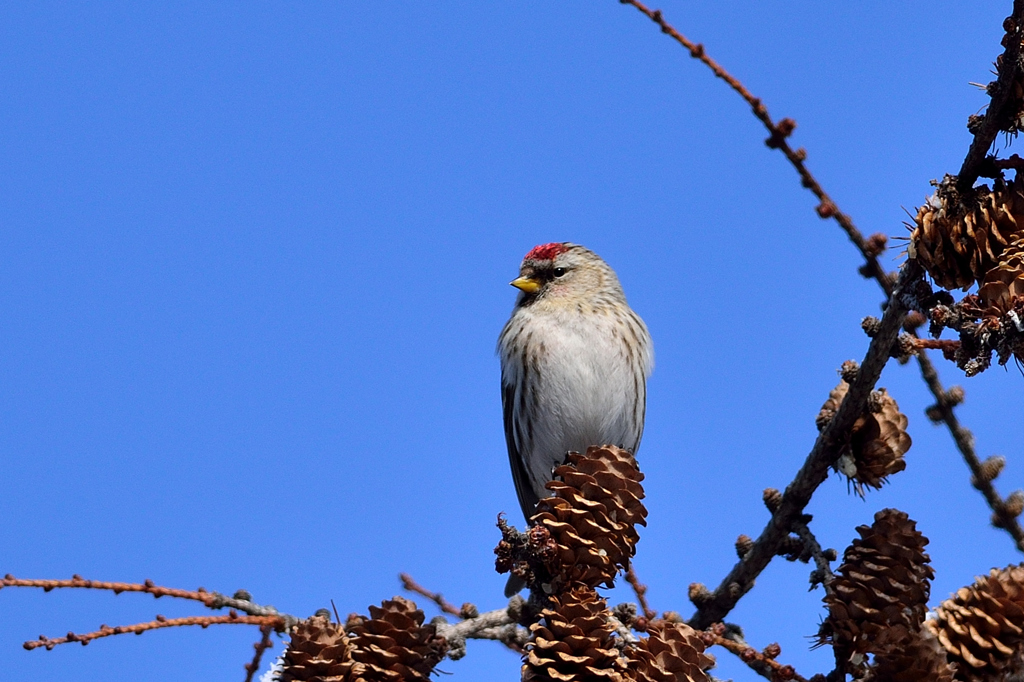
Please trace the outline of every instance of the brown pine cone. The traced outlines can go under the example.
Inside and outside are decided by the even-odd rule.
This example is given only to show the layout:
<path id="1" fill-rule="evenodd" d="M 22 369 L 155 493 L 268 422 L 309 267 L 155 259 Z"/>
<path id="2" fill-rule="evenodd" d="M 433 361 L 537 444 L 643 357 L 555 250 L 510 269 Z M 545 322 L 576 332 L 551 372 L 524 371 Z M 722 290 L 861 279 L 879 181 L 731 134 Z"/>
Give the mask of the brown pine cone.
<path id="1" fill-rule="evenodd" d="M 983 186 L 975 189 L 967 207 L 962 205 L 961 198 L 955 189 L 956 178 L 948 175 L 939 186 L 934 196 L 918 210 L 908 252 L 912 258 L 916 258 L 939 285 L 946 289 L 967 288 L 984 280 L 987 273 L 998 265 L 1003 251 L 1021 231 L 1021 221 L 1024 217 L 1024 196 L 1013 181 L 995 181 L 993 189 Z"/>
<path id="2" fill-rule="evenodd" d="M 887 629 L 898 625 L 912 632 L 919 628 L 925 617 L 933 569 L 928 565 L 930 560 L 923 550 L 928 541 L 918 530 L 905 513 L 892 509 L 877 512 L 873 526 L 861 526 L 856 529 L 862 537 L 853 541 L 844 554 L 844 560 L 824 600 L 830 613 L 819 631 L 819 642 L 833 644 L 844 657 L 855 662 L 863 659 L 862 654 L 879 652 L 879 640 Z"/>
<path id="3" fill-rule="evenodd" d="M 882 388 L 875 393 L 877 411 L 867 411 L 856 420 L 851 432 L 850 445 L 850 457 L 840 460 L 839 466 L 852 482 L 857 493 L 863 496 L 865 486 L 880 489 L 889 476 L 905 469 L 904 455 L 911 448 L 912 440 L 906 430 L 908 419 L 900 410 L 895 400 Z M 841 380 L 822 407 L 817 422 L 822 430 L 838 409 L 849 389 L 849 383 Z"/>
<path id="4" fill-rule="evenodd" d="M 346 682 L 351 677 L 359 677 L 363 671 L 363 665 L 353 661 L 351 655 L 351 646 L 342 626 L 331 622 L 327 617 L 314 616 L 295 625 L 291 632 L 291 639 L 283 657 L 283 667 L 277 678 L 282 682 L 316 681 L 321 682 Z"/>
<path id="5" fill-rule="evenodd" d="M 636 646 L 626 650 L 631 678 L 637 682 L 710 682 L 711 678 L 705 671 L 714 666 L 715 659 L 704 653 L 704 644 L 695 631 L 684 623 L 664 623 L 650 626 L 648 630 L 649 636 L 640 640 Z"/>
<path id="6" fill-rule="evenodd" d="M 947 652 L 949 660 L 958 666 L 957 678 L 970 682 L 981 682 L 985 680 L 1007 679 L 1012 675 L 1024 672 L 1024 564 L 993 570 L 987 576 L 978 578 L 973 585 L 959 589 L 951 598 L 942 602 L 935 611 L 937 616 L 927 623 Z"/>
<path id="7" fill-rule="evenodd" d="M 998 329 L 1003 318 L 1012 312 L 1017 316 L 1013 322 L 1019 321 L 1024 313 L 1024 234 L 1017 234 L 1014 240 L 1000 255 L 999 263 L 986 273 L 978 291 L 978 309 L 976 313 L 985 326 Z"/>
<path id="8" fill-rule="evenodd" d="M 556 559 L 549 563 L 552 581 L 541 586 L 545 592 L 552 593 L 578 582 L 594 587 L 601 584 L 612 586 L 618 569 L 627 567 L 639 538 L 635 525 L 645 525 L 647 512 L 642 503 L 644 492 L 640 483 L 643 478 L 631 453 L 613 446 L 590 447 L 585 454 L 569 453 L 567 463 L 555 469 L 556 479 L 546 485 L 553 495 L 538 502 L 536 514 L 530 519 L 531 526 L 546 529 L 557 547 Z"/>
<path id="9" fill-rule="evenodd" d="M 362 674 L 349 676 L 350 682 L 368 681 L 405 682 L 428 680 L 431 671 L 444 657 L 448 649 L 448 644 L 444 638 L 437 635 L 435 625 L 423 625 L 424 615 L 413 602 L 397 595 L 391 600 L 383 601 L 381 607 L 369 606 L 370 618 L 354 622 L 349 633 L 353 659 L 366 666 Z"/>
<path id="10" fill-rule="evenodd" d="M 1013 308 L 1013 299 L 1024 296 L 1024 234 L 1017 234 L 1012 243 L 1006 247 L 1000 255 L 998 264 L 985 273 L 983 281 L 978 292 L 979 297 L 984 305 L 1003 309 L 1007 311 Z"/>
<path id="11" fill-rule="evenodd" d="M 626 660 L 619 651 L 613 628 L 608 619 L 611 615 L 604 602 L 592 588 L 580 585 L 553 598 L 549 607 L 541 611 L 541 620 L 530 626 L 531 638 L 527 644 L 522 671 L 522 682 L 626 682 Z"/>
<path id="12" fill-rule="evenodd" d="M 868 676 L 864 678 L 865 682 L 953 682 L 955 670 L 947 660 L 946 653 L 933 634 L 925 626 L 912 631 L 899 624 L 885 630 L 875 642 L 876 652 L 873 665 Z"/>

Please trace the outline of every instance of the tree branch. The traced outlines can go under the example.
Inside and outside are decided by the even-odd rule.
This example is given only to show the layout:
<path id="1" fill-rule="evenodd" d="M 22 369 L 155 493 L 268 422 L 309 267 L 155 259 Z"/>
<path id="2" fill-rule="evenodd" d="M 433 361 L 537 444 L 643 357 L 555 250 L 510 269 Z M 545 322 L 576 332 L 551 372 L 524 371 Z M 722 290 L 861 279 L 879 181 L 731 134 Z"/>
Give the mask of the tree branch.
<path id="1" fill-rule="evenodd" d="M 499 641 L 515 651 L 521 652 L 529 638 L 529 630 L 518 625 L 510 612 L 512 601 L 509 607 L 482 613 L 473 618 L 468 618 L 454 624 L 443 622 L 436 622 L 437 634 L 446 639 L 449 645 L 448 657 L 456 661 L 466 654 L 466 641 L 470 639 L 482 639 Z"/>
<path id="2" fill-rule="evenodd" d="M 877 259 L 879 249 L 873 238 L 865 239 L 848 215 L 842 212 L 805 166 L 806 152 L 802 149 L 792 150 L 786 139 L 795 128 L 795 122 L 787 118 L 775 123 L 760 98 L 753 95 L 743 84 L 707 55 L 702 45 L 691 41 L 666 22 L 660 10 L 651 10 L 637 0 L 619 0 L 623 4 L 632 5 L 658 25 L 662 31 L 673 38 L 733 89 L 750 105 L 753 113 L 770 133 L 767 146 L 781 150 L 800 176 L 802 185 L 811 191 L 819 200 L 817 211 L 821 218 L 834 218 L 865 259 L 860 274 L 876 281 L 887 297 L 891 297 L 894 277 L 883 269 Z M 985 156 L 1006 117 L 1006 108 L 1015 101 L 1012 96 L 1014 81 L 1022 79 L 1021 54 L 1022 30 L 1024 26 L 1024 0 L 1014 0 L 1013 16 L 1005 22 L 1004 52 L 998 77 L 988 90 L 992 97 L 985 115 L 974 128 L 975 136 L 958 176 L 961 192 L 971 187 L 989 160 Z M 976 486 L 982 493 L 993 511 L 997 527 L 1007 530 L 1019 550 L 1024 552 L 1024 531 L 1016 518 L 1006 513 L 1005 503 L 988 480 Z M 943 418 L 975 481 L 980 481 L 978 460 L 969 431 L 959 425 L 951 404 L 943 408 L 950 418 Z M 923 351 L 916 358 L 923 377 L 938 404 L 943 404 L 945 393 L 935 368 Z M 1002 166 L 1020 168 L 1020 159 L 1015 155 L 1001 164 L 997 159 L 991 165 L 997 169 Z"/>
<path id="3" fill-rule="evenodd" d="M 817 567 L 817 571 L 821 577 L 820 581 L 827 595 L 835 597 L 832 583 L 835 577 L 830 565 L 830 560 L 809 527 L 809 516 L 805 516 L 793 522 L 793 530 L 801 539 L 809 549 Z M 835 666 L 825 679 L 838 681 L 845 679 L 845 670 L 843 656 L 839 649 L 833 646 L 833 653 L 835 660 Z M 827 550 L 833 554 L 832 559 L 836 559 L 834 550 Z"/>
<path id="4" fill-rule="evenodd" d="M 259 670 L 263 653 L 269 648 L 273 646 L 271 635 L 274 630 L 271 626 L 266 625 L 261 627 L 262 636 L 259 642 L 254 644 L 255 653 L 250 663 L 245 664 L 246 676 L 244 682 L 252 682 L 254 676 Z"/>
<path id="5" fill-rule="evenodd" d="M 831 586 L 834 576 L 830 565 L 830 561 L 805 520 L 811 517 L 805 516 L 794 521 L 792 530 L 804 543 L 809 550 L 821 577 L 821 583 L 827 594 L 831 595 L 833 591 Z"/>
<path id="6" fill-rule="evenodd" d="M 8 573 L 0 581 L 0 589 L 7 587 L 25 587 L 40 588 L 47 592 L 54 589 L 77 588 L 111 591 L 117 594 L 124 592 L 138 592 L 151 594 L 156 598 L 167 596 L 199 602 L 214 610 L 229 607 L 253 616 L 277 616 L 289 627 L 299 620 L 294 616 L 278 612 L 272 605 L 263 606 L 252 602 L 249 593 L 240 589 L 232 598 L 217 592 L 210 592 L 201 587 L 194 591 L 158 586 L 148 579 L 142 583 L 131 583 L 87 580 L 76 574 L 70 580 L 18 579 Z"/>
<path id="7" fill-rule="evenodd" d="M 864 412 L 868 398 L 890 356 L 890 352 L 909 309 L 916 303 L 910 290 L 920 280 L 921 272 L 915 261 L 910 261 L 902 267 L 893 295 L 859 370 L 836 414 L 819 435 L 804 464 L 783 494 L 781 502 L 761 534 L 751 548 L 707 599 L 703 601 L 689 623 L 694 629 L 705 629 L 712 624 L 723 620 L 743 595 L 753 587 L 756 578 L 770 562 L 817 488 L 827 477 L 829 469 L 837 460 L 855 422 Z"/>
<path id="8" fill-rule="evenodd" d="M 864 275 L 878 280 L 887 293 L 891 292 L 892 283 L 878 261 L 875 251 L 854 224 L 851 218 L 840 210 L 805 164 L 807 154 L 803 148 L 793 150 L 787 140 L 796 127 L 796 121 L 786 117 L 775 123 L 761 99 L 755 96 L 736 78 L 705 53 L 704 46 L 689 40 L 665 20 L 660 10 L 651 10 L 638 0 L 620 0 L 621 3 L 633 6 L 658 25 L 661 31 L 674 39 L 690 52 L 691 56 L 707 66 L 719 78 L 726 82 L 751 108 L 753 114 L 762 123 L 769 133 L 766 143 L 768 147 L 780 150 L 797 172 L 803 186 L 813 193 L 818 200 L 816 211 L 820 217 L 834 219 L 864 256 L 866 262 L 862 269 Z"/>
<path id="9" fill-rule="evenodd" d="M 944 390 L 934 366 L 924 356 L 919 356 L 922 376 L 936 399 L 936 404 L 930 408 L 929 412 L 946 424 L 956 444 L 972 473 L 972 485 L 980 491 L 993 511 L 993 524 L 1005 530 L 1011 535 L 1018 550 L 1024 553 L 1024 532 L 1017 518 L 1007 511 L 1005 502 L 993 485 L 992 480 L 985 471 L 974 447 L 974 437 L 970 430 L 961 425 L 953 409 L 955 402 L 950 399 L 948 392 Z"/>
<path id="10" fill-rule="evenodd" d="M 649 620 L 654 618 L 658 615 L 650 606 L 646 598 L 648 588 L 645 584 L 641 583 L 635 572 L 634 568 L 631 564 L 625 575 L 625 578 L 632 588 L 637 598 L 641 610 L 645 618 Z"/>
<path id="11" fill-rule="evenodd" d="M 1018 115 L 1019 111 L 1009 111 L 1011 104 L 1015 110 L 1020 104 L 1015 92 L 1015 86 L 1024 76 L 1021 63 L 1022 33 L 1024 29 L 1024 0 L 1014 0 L 1012 14 L 1004 22 L 1005 35 L 1003 41 L 1004 51 L 998 62 L 997 79 L 986 88 L 991 97 L 989 106 L 983 116 L 975 120 L 971 126 L 974 138 L 958 174 L 957 189 L 963 194 L 969 192 L 984 168 L 988 152 L 1000 131 L 1007 128 L 1007 114 Z"/>
<path id="12" fill-rule="evenodd" d="M 101 625 L 99 630 L 82 634 L 70 632 L 64 637 L 52 639 L 42 635 L 38 639 L 24 642 L 23 647 L 27 650 L 45 647 L 48 651 L 61 644 L 76 642 L 86 645 L 92 640 L 120 634 L 141 634 L 146 631 L 151 630 L 172 627 L 198 625 L 205 628 L 211 625 L 224 624 L 235 624 L 256 625 L 279 630 L 284 628 L 284 619 L 279 616 L 241 616 L 233 610 L 226 616 L 194 616 L 172 619 L 167 619 L 159 615 L 152 621 L 126 626 L 111 627 L 106 625 Z"/>
<path id="13" fill-rule="evenodd" d="M 431 592 L 419 584 L 408 574 L 400 572 L 399 576 L 403 589 L 423 596 L 435 603 L 441 611 L 460 618 L 465 618 L 464 611 L 469 607 L 476 608 L 469 604 L 465 604 L 462 609 L 456 607 L 445 599 L 441 593 Z"/>
<path id="14" fill-rule="evenodd" d="M 729 626 L 719 623 L 706 630 L 700 631 L 699 635 L 707 646 L 717 645 L 734 654 L 754 672 L 774 682 L 786 682 L 792 680 L 796 682 L 808 682 L 806 678 L 798 674 L 792 666 L 780 664 L 775 658 L 782 652 L 778 644 L 771 644 L 761 653 L 746 642 L 740 629 L 736 626 Z"/>

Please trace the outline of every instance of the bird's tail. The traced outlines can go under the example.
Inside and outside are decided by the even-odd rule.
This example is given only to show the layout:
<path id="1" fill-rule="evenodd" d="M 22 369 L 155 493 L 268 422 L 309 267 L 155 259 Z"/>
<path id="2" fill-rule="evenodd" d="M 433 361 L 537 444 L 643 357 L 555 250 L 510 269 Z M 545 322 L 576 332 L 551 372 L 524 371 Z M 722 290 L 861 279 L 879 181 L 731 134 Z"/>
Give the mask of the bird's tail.
<path id="1" fill-rule="evenodd" d="M 509 576 L 508 580 L 505 587 L 504 594 L 506 598 L 510 598 L 519 593 L 526 585 L 525 581 L 521 578 L 513 574 Z"/>

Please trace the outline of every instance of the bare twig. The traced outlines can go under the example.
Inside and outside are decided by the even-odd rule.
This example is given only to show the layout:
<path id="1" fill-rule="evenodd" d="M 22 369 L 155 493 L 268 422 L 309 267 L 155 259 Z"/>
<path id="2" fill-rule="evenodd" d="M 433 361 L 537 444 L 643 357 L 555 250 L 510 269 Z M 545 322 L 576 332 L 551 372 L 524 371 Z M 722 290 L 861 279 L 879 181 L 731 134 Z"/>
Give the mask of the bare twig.
<path id="1" fill-rule="evenodd" d="M 266 625 L 261 627 L 262 636 L 259 642 L 254 644 L 255 653 L 251 661 L 245 665 L 246 675 L 244 682 L 252 682 L 254 675 L 259 671 L 263 653 L 269 648 L 273 646 L 271 635 L 274 630 L 271 626 Z"/>
<path id="2" fill-rule="evenodd" d="M 757 541 L 692 618 L 690 624 L 699 630 L 721 619 L 752 586 L 753 580 L 774 557 L 779 545 L 788 534 L 792 522 L 803 510 L 817 486 L 826 478 L 828 469 L 839 455 L 834 445 L 846 437 L 853 422 L 861 413 L 868 394 L 876 382 L 908 309 L 904 302 L 888 305 L 883 321 L 885 340 L 881 329 L 873 340 L 863 367 L 857 379 L 858 391 L 855 397 L 848 394 L 836 415 L 819 437 L 804 466 L 787 489 L 782 503 Z M 882 268 L 867 241 L 845 213 L 841 212 L 805 165 L 806 153 L 802 150 L 793 150 L 786 140 L 796 126 L 791 119 L 774 122 L 760 98 L 755 97 L 743 84 L 707 55 L 702 45 L 692 42 L 666 22 L 660 10 L 651 10 L 638 0 L 619 0 L 624 4 L 632 5 L 657 24 L 663 32 L 672 37 L 741 96 L 769 132 L 768 146 L 782 151 L 798 173 L 802 182 L 819 200 L 817 211 L 822 218 L 834 218 L 865 258 L 863 275 L 875 278 L 891 298 L 894 290 L 892 278 Z M 904 267 L 903 274 L 918 276 L 917 264 Z"/>
<path id="3" fill-rule="evenodd" d="M 838 458 L 854 423 L 864 411 L 868 399 L 886 363 L 907 312 L 916 302 L 912 300 L 911 291 L 922 274 L 915 261 L 909 261 L 901 270 L 893 295 L 854 381 L 836 413 L 819 435 L 803 466 L 786 489 L 778 508 L 752 547 L 735 566 L 707 600 L 703 602 L 688 623 L 696 629 L 705 629 L 713 623 L 722 621 L 743 595 L 753 587 L 754 580 L 772 559 L 817 488 L 827 477 L 829 469 Z"/>
<path id="4" fill-rule="evenodd" d="M 834 575 L 831 569 L 830 561 L 805 520 L 810 516 L 806 516 L 793 521 L 793 531 L 804 543 L 809 550 L 822 577 L 821 582 L 827 593 L 831 594 L 832 590 L 831 585 Z"/>
<path id="5" fill-rule="evenodd" d="M 739 629 L 718 623 L 705 630 L 701 631 L 699 635 L 706 645 L 721 646 L 735 655 L 756 673 L 774 682 L 785 682 L 791 680 L 797 682 L 807 682 L 806 678 L 798 674 L 792 666 L 780 664 L 775 658 L 782 652 L 777 644 L 769 645 L 762 653 L 750 646 L 744 639 Z"/>
<path id="6" fill-rule="evenodd" d="M 929 349 L 944 351 L 956 351 L 962 343 L 958 340 L 946 339 L 937 339 L 917 338 L 915 337 L 913 341 L 914 345 L 918 350 Z"/>
<path id="7" fill-rule="evenodd" d="M 974 138 L 958 174 L 957 188 L 962 194 L 969 192 L 984 168 L 988 152 L 1000 131 L 1006 129 L 1008 116 L 1016 117 L 1019 112 L 1008 110 L 1017 104 L 1015 88 L 1024 75 L 1021 62 L 1022 36 L 1024 29 L 1024 0 L 1014 0 L 1012 14 L 1004 23 L 1004 53 L 997 62 L 997 79 L 986 88 L 991 100 L 985 114 L 971 125 Z"/>
<path id="8" fill-rule="evenodd" d="M 150 594 L 157 598 L 167 596 L 201 602 L 210 607 L 217 594 L 208 592 L 202 588 L 192 591 L 166 587 L 155 585 L 151 580 L 147 580 L 143 583 L 133 583 L 98 581 L 85 579 L 76 574 L 69 580 L 19 579 L 10 574 L 6 574 L 0 582 L 0 590 L 4 587 L 31 587 L 40 588 L 47 592 L 54 589 L 71 588 L 80 588 L 113 591 L 116 595 L 125 592 L 142 592 Z"/>
<path id="9" fill-rule="evenodd" d="M 400 573 L 399 577 L 402 583 L 403 589 L 423 596 L 435 603 L 442 611 L 451 615 L 462 618 L 463 616 L 463 610 L 446 601 L 441 593 L 432 592 L 420 585 L 409 575 L 405 573 Z"/>
<path id="10" fill-rule="evenodd" d="M 185 590 L 160 586 L 147 579 L 144 583 L 131 583 L 87 580 L 76 574 L 69 580 L 19 579 L 8 573 L 0 581 L 0 589 L 7 587 L 21 587 L 40 588 L 47 592 L 56 589 L 75 588 L 111 591 L 117 594 L 124 592 L 148 593 L 157 598 L 167 596 L 199 602 L 213 610 L 229 607 L 252 616 L 280 618 L 286 629 L 298 622 L 297 618 L 289 614 L 281 613 L 273 606 L 256 604 L 249 598 L 241 598 L 243 594 L 248 597 L 248 593 L 240 591 L 232 598 L 220 593 L 207 591 L 201 587 L 194 591 Z"/>
<path id="11" fill-rule="evenodd" d="M 962 193 L 970 190 L 988 162 L 997 168 L 1021 168 L 1021 158 L 1016 154 L 1003 161 L 985 158 L 1001 127 L 1006 123 L 1008 117 L 1017 115 L 1014 92 L 1015 85 L 1022 77 L 1021 51 L 1024 26 L 1024 0 L 1013 0 L 1013 15 L 1004 22 L 1004 53 L 999 63 L 997 80 L 986 88 L 991 98 L 989 106 L 981 120 L 972 126 L 974 138 L 958 175 L 958 188 Z M 1018 550 L 1024 552 L 1024 532 L 1017 518 L 1007 511 L 1005 502 L 996 490 L 990 478 L 984 476 L 980 460 L 975 450 L 973 434 L 960 424 L 954 410 L 956 402 L 952 400 L 940 381 L 937 370 L 924 354 L 918 354 L 918 361 L 922 376 L 936 400 L 932 410 L 946 425 L 972 474 L 972 483 L 983 495 L 993 512 L 993 524 L 1005 530 L 1011 535 Z"/>
<path id="12" fill-rule="evenodd" d="M 640 607 L 645 617 L 649 620 L 655 618 L 657 614 L 656 611 L 652 610 L 646 598 L 648 588 L 645 584 L 641 583 L 635 572 L 634 568 L 631 564 L 625 575 L 627 581 L 632 588 L 637 598 Z"/>
<path id="13" fill-rule="evenodd" d="M 651 10 L 638 0 L 619 0 L 623 4 L 632 5 L 658 25 L 663 33 L 669 35 L 689 51 L 691 56 L 704 64 L 719 78 L 726 82 L 751 108 L 752 112 L 770 133 L 766 141 L 767 146 L 780 150 L 798 173 L 803 186 L 812 192 L 818 200 L 816 211 L 820 217 L 834 219 L 864 256 L 866 261 L 862 271 L 865 276 L 876 278 L 887 292 L 891 292 L 892 283 L 872 251 L 867 241 L 848 215 L 840 211 L 837 205 L 824 190 L 805 164 L 806 153 L 804 149 L 792 149 L 787 140 L 797 125 L 794 120 L 786 117 L 775 124 L 761 99 L 753 95 L 742 83 L 706 54 L 703 45 L 691 41 L 666 22 L 660 10 Z"/>
<path id="14" fill-rule="evenodd" d="M 45 647 L 48 651 L 61 644 L 76 642 L 86 645 L 92 640 L 120 634 L 141 634 L 146 631 L 151 630 L 172 627 L 198 625 L 205 628 L 211 625 L 232 624 L 257 625 L 278 630 L 284 629 L 284 619 L 279 616 L 260 616 L 240 615 L 232 609 L 228 616 L 194 616 L 172 619 L 168 619 L 159 615 L 152 621 L 125 626 L 112 627 L 102 624 L 99 630 L 82 634 L 70 632 L 64 637 L 51 639 L 41 635 L 39 639 L 24 642 L 23 647 L 28 650 Z"/>
<path id="15" fill-rule="evenodd" d="M 1005 501 L 996 490 L 991 480 L 983 474 L 982 464 L 975 450 L 973 433 L 961 425 L 953 409 L 953 402 L 943 387 L 934 366 L 929 362 L 921 362 L 922 376 L 936 398 L 936 403 L 931 409 L 947 426 L 956 444 L 972 473 L 972 484 L 981 492 L 993 511 L 995 524 L 1009 533 L 1019 551 L 1024 552 L 1024 532 L 1017 518 L 1007 512 Z"/>
<path id="16" fill-rule="evenodd" d="M 821 577 L 820 581 L 827 595 L 834 596 L 834 590 L 832 583 L 835 578 L 830 565 L 830 560 L 826 555 L 820 544 L 809 527 L 810 516 L 805 516 L 793 522 L 793 530 L 807 546 L 815 562 L 817 570 Z M 835 659 L 835 666 L 832 672 L 826 677 L 830 680 L 840 680 L 845 678 L 843 655 L 838 648 L 833 647 L 833 652 Z M 829 551 L 834 553 L 834 549 Z"/>
<path id="17" fill-rule="evenodd" d="M 723 80 L 750 105 L 753 113 L 769 131 L 768 146 L 781 150 L 800 176 L 802 185 L 810 190 L 819 200 L 817 211 L 822 218 L 834 218 L 866 260 L 860 274 L 876 281 L 887 297 L 891 296 L 894 277 L 883 269 L 877 259 L 876 251 L 863 236 L 847 214 L 843 213 L 826 193 L 805 165 L 806 152 L 802 149 L 792 150 L 786 139 L 796 126 L 790 118 L 775 124 L 762 101 L 751 93 L 743 84 L 707 55 L 702 45 L 692 42 L 667 23 L 659 10 L 651 10 L 637 0 L 619 0 L 624 4 L 633 5 L 689 51 L 691 55 L 709 67 L 715 75 Z M 975 128 L 975 138 L 957 178 L 969 188 L 988 162 L 994 170 L 1002 167 L 1018 169 L 1022 164 L 1017 154 L 1002 162 L 984 157 L 999 131 L 999 122 L 1005 122 L 1007 105 L 1014 100 L 1009 96 L 1015 79 L 1020 79 L 1021 43 L 1021 30 L 1024 25 L 1024 0 L 1014 0 L 1012 21 L 1005 23 L 1007 33 L 1006 48 L 1002 61 L 1005 66 L 999 72 L 996 83 L 989 90 L 993 96 L 982 124 Z M 959 425 L 951 404 L 945 407 L 945 422 L 957 447 L 971 471 L 975 480 L 979 480 L 978 460 L 969 431 Z M 998 524 L 1010 534 L 1019 550 L 1024 552 L 1024 532 L 1016 518 L 1007 515 L 1002 499 L 988 481 L 979 488 L 992 508 Z M 934 366 L 925 353 L 919 353 L 916 358 L 924 380 L 939 404 L 943 403 L 945 392 Z"/>

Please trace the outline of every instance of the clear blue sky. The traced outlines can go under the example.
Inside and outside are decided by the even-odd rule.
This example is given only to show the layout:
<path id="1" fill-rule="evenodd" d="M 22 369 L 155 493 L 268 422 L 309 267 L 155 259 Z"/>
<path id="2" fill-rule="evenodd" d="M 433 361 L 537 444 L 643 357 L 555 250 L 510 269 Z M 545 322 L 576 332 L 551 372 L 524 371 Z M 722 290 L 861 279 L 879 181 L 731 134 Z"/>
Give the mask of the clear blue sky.
<path id="1" fill-rule="evenodd" d="M 817 435 L 813 420 L 843 360 L 864 356 L 860 319 L 879 310 L 880 291 L 857 275 L 858 256 L 834 224 L 817 219 L 811 198 L 739 99 L 634 9 L 607 1 L 538 3 L 6 3 L 0 10 L 0 451 L 4 465 L 0 570 L 21 577 L 92 577 L 251 593 L 300 617 L 335 602 L 343 615 L 399 593 L 397 574 L 405 570 L 454 601 L 498 608 L 504 579 L 493 572 L 496 513 L 517 511 L 503 440 L 494 341 L 515 300 L 509 282 L 523 254 L 536 243 L 570 239 L 593 248 L 618 270 L 631 303 L 651 327 L 657 358 L 640 461 L 646 474 L 650 519 L 635 561 L 655 607 L 690 613 L 688 583 L 717 584 L 734 561 L 734 537 L 759 533 L 767 519 L 760 490 L 786 486 Z M 665 15 L 763 97 L 775 117 L 792 116 L 813 171 L 865 233 L 903 234 L 906 215 L 930 193 L 929 180 L 957 170 L 969 143 L 965 119 L 986 103 L 973 82 L 988 82 L 1009 3 L 665 2 Z M 25 653 L 22 640 L 200 611 L 187 604 L 130 595 L 1 591 L 0 664 L 5 680 L 240 679 L 258 633 L 252 628 L 183 629 Z M 906 510 L 932 540 L 935 601 L 989 568 L 1021 560 L 1006 536 L 988 526 L 989 513 L 946 433 L 923 418 L 929 399 L 913 365 L 892 365 L 882 379 L 909 417 L 914 443 L 906 471 L 862 502 L 835 476 L 824 484 L 810 507 L 819 538 L 841 551 L 879 508 Z M 779 640 L 784 660 L 806 675 L 827 669 L 829 651 L 807 651 L 821 615 L 820 592 L 807 593 L 808 567 L 778 560 L 732 615 L 758 647 Z M 961 418 L 976 432 L 980 453 L 1008 455 L 1003 492 L 1024 485 L 1019 372 L 996 368 L 968 382 L 943 363 L 944 380 L 968 387 Z M 517 680 L 518 658 L 492 642 L 471 642 L 466 659 L 440 665 L 461 680 Z M 718 651 L 721 678 L 754 679 L 735 659 Z"/>

